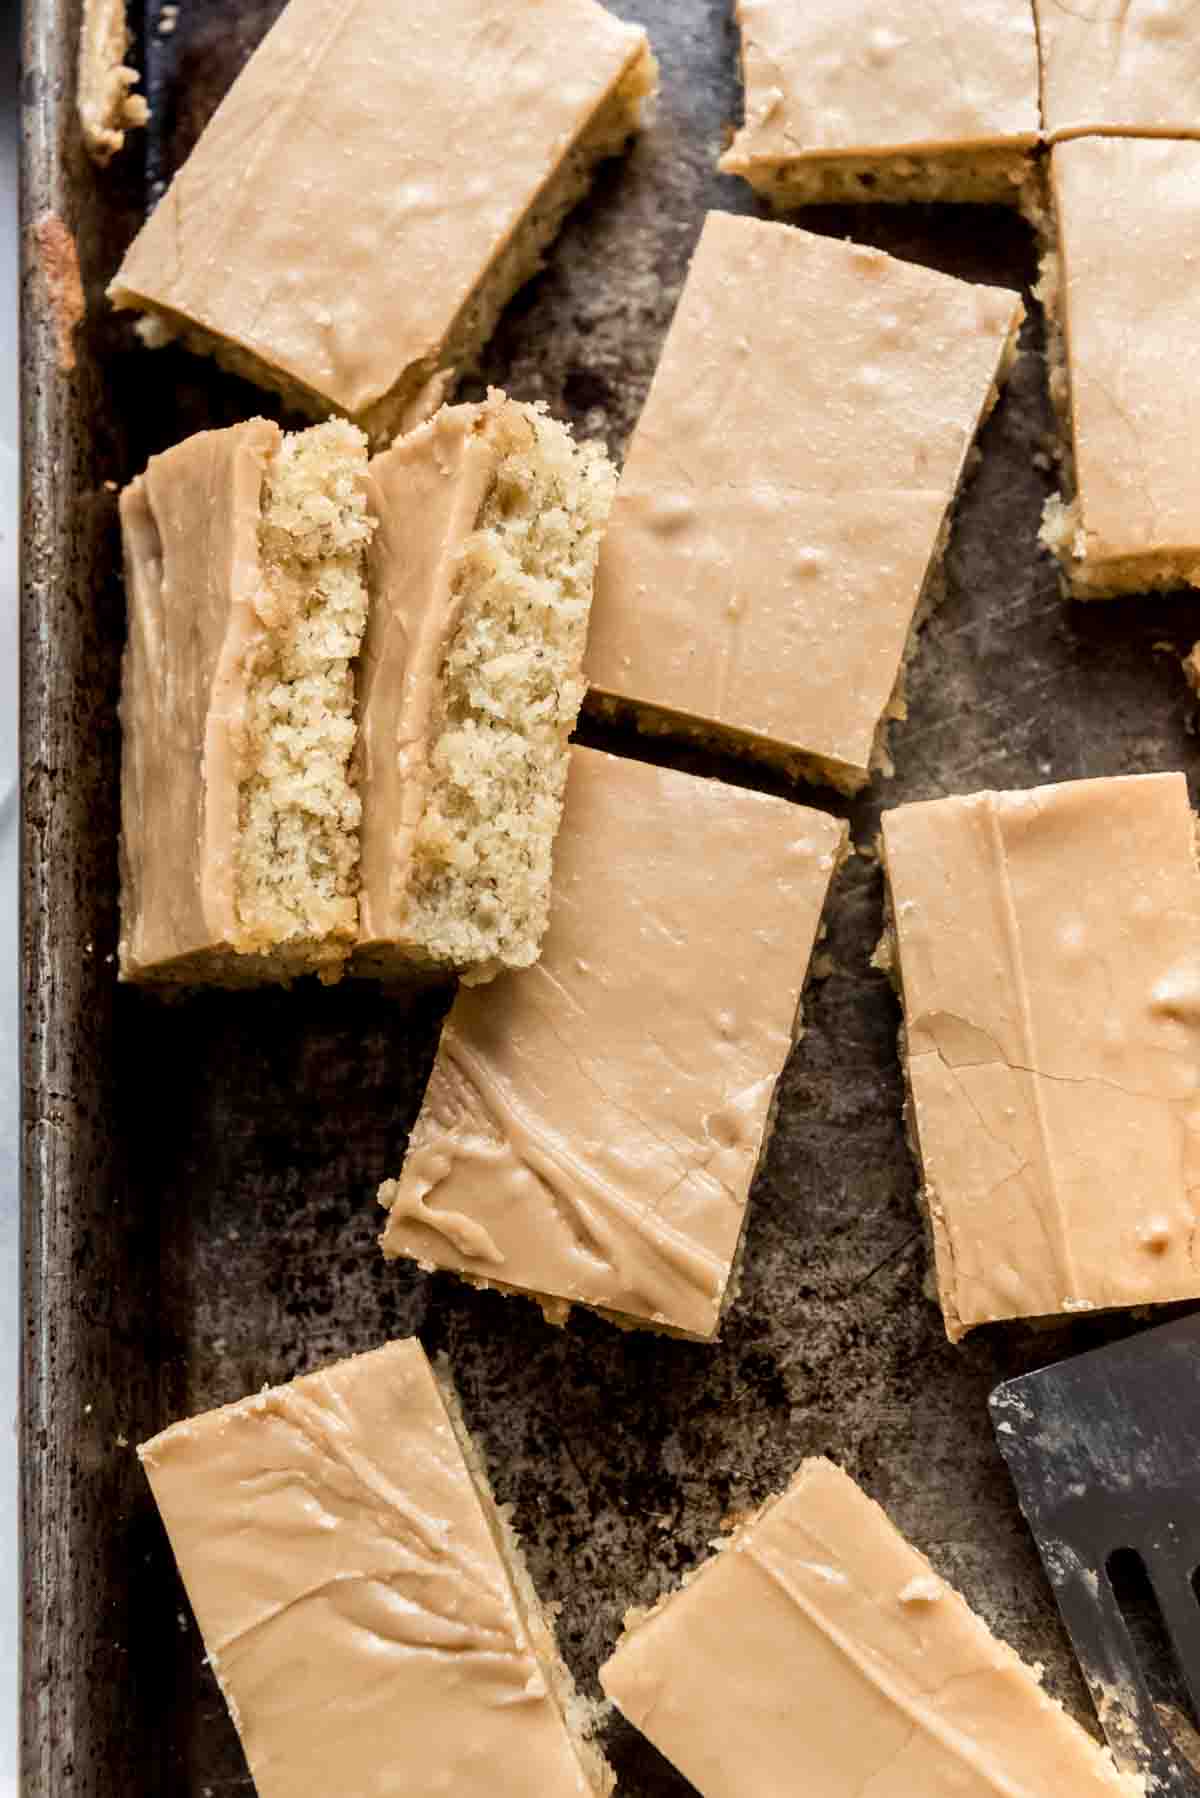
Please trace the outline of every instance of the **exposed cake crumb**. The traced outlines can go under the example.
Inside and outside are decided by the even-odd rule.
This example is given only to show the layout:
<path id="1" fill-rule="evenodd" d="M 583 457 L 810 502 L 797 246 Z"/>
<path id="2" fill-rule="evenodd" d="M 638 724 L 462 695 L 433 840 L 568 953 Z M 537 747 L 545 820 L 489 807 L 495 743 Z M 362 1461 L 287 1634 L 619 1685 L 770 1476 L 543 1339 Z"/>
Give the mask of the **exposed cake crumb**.
<path id="1" fill-rule="evenodd" d="M 145 126 L 150 116 L 146 98 L 130 91 L 140 81 L 139 71 L 124 62 L 132 38 L 127 26 L 125 0 L 84 0 L 79 46 L 77 107 L 86 148 L 95 161 L 104 166 L 124 147 L 126 130 Z"/>

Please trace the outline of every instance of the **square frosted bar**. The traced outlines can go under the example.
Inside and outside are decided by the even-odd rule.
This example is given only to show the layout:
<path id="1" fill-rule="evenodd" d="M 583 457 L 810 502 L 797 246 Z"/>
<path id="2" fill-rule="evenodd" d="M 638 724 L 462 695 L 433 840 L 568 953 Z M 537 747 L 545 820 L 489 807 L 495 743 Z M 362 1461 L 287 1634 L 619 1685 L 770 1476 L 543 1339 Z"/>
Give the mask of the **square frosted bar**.
<path id="1" fill-rule="evenodd" d="M 607 1695 L 689 1779 L 703 1798 L 779 1798 L 795 1793 L 831 1798 L 1019 1798 L 1143 1798 L 1142 1782 L 1120 1776 L 1110 1757 L 1041 1688 L 1036 1673 L 995 1637 L 850 1478 L 827 1460 L 812 1460 L 681 1587 L 647 1613 L 627 1619 L 627 1631 L 599 1677 Z"/>
<path id="2" fill-rule="evenodd" d="M 550 922 L 540 962 L 481 989 L 461 989 L 452 1007 L 401 1175 L 379 1192 L 388 1213 L 383 1252 L 536 1298 L 557 1322 L 577 1303 L 630 1321 L 706 1339 L 715 1335 L 733 1279 L 750 1186 L 769 1132 L 774 1087 L 795 1038 L 802 989 L 828 885 L 846 841 L 846 826 L 822 813 L 711 780 L 575 748 L 555 857 Z"/>
<path id="3" fill-rule="evenodd" d="M 983 793 L 904 806 L 883 814 L 883 835 L 896 972 L 902 996 L 912 1125 L 920 1159 L 946 1329 L 953 1340 L 980 1323 L 1200 1297 L 1195 1247 L 1200 1179 L 1200 888 L 1193 816 L 1181 773 L 1077 781 L 1023 792 Z"/>
<path id="4" fill-rule="evenodd" d="M 355 418 L 377 442 L 420 421 L 478 355 L 508 299 L 537 269 L 566 212 L 585 192 L 595 162 L 618 151 L 639 122 L 641 102 L 654 85 L 655 66 L 643 31 L 623 24 L 591 0 L 292 0 L 233 85 L 128 252 L 109 291 L 115 305 L 148 313 L 152 342 L 176 335 L 318 418 L 334 410 Z"/>
<path id="5" fill-rule="evenodd" d="M 139 1449 L 218 1682 L 240 1735 L 259 1798 L 307 1798 L 311 1794 L 454 1794 L 459 1798 L 606 1798 L 613 1778 L 595 1748 L 567 1722 L 575 1696 L 508 1526 L 496 1506 L 451 1391 L 435 1375 L 416 1340 L 400 1341 L 174 1425 Z"/>
<path id="6" fill-rule="evenodd" d="M 1021 202 L 1031 171 L 1031 153 L 1039 135 L 1038 54 L 1031 0 L 942 0 L 934 7 L 915 8 L 901 0 L 842 0 L 816 6 L 809 0 L 736 0 L 745 99 L 744 123 L 720 161 L 722 171 L 744 177 L 770 202 L 784 209 L 810 203 L 898 200 Z"/>
<path id="7" fill-rule="evenodd" d="M 1042 292 L 1048 315 L 1052 391 L 1067 451 L 1066 492 L 1049 500 L 1041 538 L 1060 558 L 1069 587 L 1080 599 L 1200 584 L 1200 320 L 1200 142 L 1106 136 L 1073 139 L 1051 150 L 1052 194 L 1058 246 L 1043 265 Z"/>
<path id="8" fill-rule="evenodd" d="M 884 755 L 885 718 L 903 713 L 902 672 L 917 618 L 931 601 L 950 511 L 974 437 L 1011 359 L 1024 309 L 1016 293 L 967 283 L 864 247 L 775 224 L 713 213 L 708 216 L 623 472 L 600 558 L 586 665 L 595 709 L 631 713 L 644 728 L 693 735 L 782 766 L 795 774 L 855 792 Z"/>

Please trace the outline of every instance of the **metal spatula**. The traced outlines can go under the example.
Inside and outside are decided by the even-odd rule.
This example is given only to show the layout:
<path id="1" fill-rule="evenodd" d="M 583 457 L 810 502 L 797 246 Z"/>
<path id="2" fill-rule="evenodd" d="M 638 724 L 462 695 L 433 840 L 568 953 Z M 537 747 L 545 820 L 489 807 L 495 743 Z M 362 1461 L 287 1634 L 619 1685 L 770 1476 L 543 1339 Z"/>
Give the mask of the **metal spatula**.
<path id="1" fill-rule="evenodd" d="M 1110 1745 L 1124 1769 L 1146 1775 L 1155 1798 L 1198 1798 L 1200 1789 L 1200 1602 L 1196 1578 L 1200 1563 L 1200 1313 L 1003 1384 L 990 1398 L 993 1424 Z"/>

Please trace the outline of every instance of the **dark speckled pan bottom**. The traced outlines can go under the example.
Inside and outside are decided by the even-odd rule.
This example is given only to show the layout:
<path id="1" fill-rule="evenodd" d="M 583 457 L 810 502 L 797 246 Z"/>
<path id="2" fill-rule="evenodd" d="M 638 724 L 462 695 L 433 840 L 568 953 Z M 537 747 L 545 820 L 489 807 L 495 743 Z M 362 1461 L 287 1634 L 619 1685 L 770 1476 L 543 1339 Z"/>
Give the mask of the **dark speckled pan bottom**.
<path id="1" fill-rule="evenodd" d="M 277 8 L 270 0 L 184 0 L 173 33 L 159 34 L 157 0 L 132 60 L 148 71 L 154 121 L 104 173 L 84 161 L 72 111 L 76 0 L 33 0 L 24 77 L 28 217 L 53 208 L 76 233 L 89 298 L 74 377 L 58 375 L 46 290 L 31 265 L 24 339 L 29 470 L 24 638 L 26 915 L 25 1755 L 28 1798 L 163 1798 L 163 1794 L 250 1793 L 244 1767 L 130 1445 L 176 1417 L 414 1329 L 432 1354 L 445 1350 L 499 1498 L 511 1502 L 540 1596 L 561 1603 L 560 1641 L 586 1695 L 630 1605 L 645 1605 L 705 1552 L 722 1519 L 778 1489 L 805 1454 L 838 1458 L 983 1614 L 1080 1714 L 1085 1700 L 987 1422 L 986 1393 L 998 1379 L 1129 1330 L 1126 1318 L 982 1331 L 955 1351 L 924 1291 L 925 1251 L 903 1126 L 895 999 L 869 959 L 882 929 L 881 873 L 869 855 L 850 860 L 835 883 L 802 1037 L 782 1081 L 776 1129 L 751 1202 L 741 1289 L 715 1346 L 620 1330 L 582 1313 L 555 1330 L 532 1307 L 381 1260 L 374 1190 L 399 1165 L 436 1042 L 445 989 L 397 1000 L 367 983 L 164 1001 L 115 984 L 117 688 L 123 609 L 112 491 L 158 449 L 197 428 L 274 410 L 272 400 L 175 347 L 147 355 L 101 296 L 135 225 Z M 909 717 L 889 735 L 897 773 L 854 801 L 805 788 L 797 796 L 848 816 L 860 847 L 875 841 L 880 803 L 1079 776 L 1199 765 L 1186 687 L 1164 643 L 1184 652 L 1196 637 L 1188 599 L 1072 608 L 1035 540 L 1051 472 L 1041 457 L 1051 426 L 1035 307 L 1019 362 L 981 441 L 982 464 L 963 495 L 946 558 L 946 596 L 922 635 L 908 678 Z M 664 73 L 656 123 L 625 160 L 606 167 L 535 280 L 503 316 L 480 377 L 550 406 L 619 453 L 637 415 L 706 208 L 754 209 L 750 189 L 713 171 L 724 132 L 739 110 L 735 38 L 724 0 L 619 0 L 615 10 L 647 24 Z M 805 214 L 808 227 L 859 238 L 976 280 L 1029 285 L 1036 276 L 1033 235 L 1011 209 L 851 207 Z M 778 790 L 783 775 L 589 720 L 585 740 Z M 604 1741 L 626 1798 L 670 1798 L 686 1788 L 633 1730 L 614 1720 Z"/>

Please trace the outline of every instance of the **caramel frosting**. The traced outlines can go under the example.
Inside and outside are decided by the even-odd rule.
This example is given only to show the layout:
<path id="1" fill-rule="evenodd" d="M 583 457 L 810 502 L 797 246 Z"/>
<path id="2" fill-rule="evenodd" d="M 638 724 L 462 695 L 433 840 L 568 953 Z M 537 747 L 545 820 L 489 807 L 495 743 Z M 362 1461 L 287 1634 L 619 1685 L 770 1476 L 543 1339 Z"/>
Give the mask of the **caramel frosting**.
<path id="1" fill-rule="evenodd" d="M 265 631 L 254 604 L 261 591 L 258 530 L 264 469 L 281 442 L 280 428 L 264 419 L 225 429 L 199 433 L 154 458 L 120 497 L 128 602 L 128 637 L 122 676 L 122 934 L 118 959 L 123 977 L 136 978 L 194 953 L 236 945 L 240 936 L 234 890 L 247 664 Z"/>
<path id="2" fill-rule="evenodd" d="M 408 1798 L 586 1798 L 595 1791 L 577 1758 L 496 1544 L 491 1502 L 472 1478 L 432 1371 L 417 1341 L 402 1341 L 174 1426 L 139 1449 L 215 1673 L 239 1732 L 260 1798 L 370 1793 Z"/>
<path id="3" fill-rule="evenodd" d="M 1036 1674 L 996 1637 L 852 1480 L 827 1460 L 813 1460 L 684 1586 L 629 1628 L 599 1676 L 606 1693 L 707 1798 L 804 1793 L 834 1798 L 1047 1798 L 1142 1798 L 1143 1782 L 1119 1775 L 1110 1757 L 1041 1688 Z"/>
<path id="4" fill-rule="evenodd" d="M 131 247 L 110 290 L 117 306 L 151 307 L 250 354 L 324 405 L 358 416 L 389 394 L 415 366 L 434 367 L 457 316 L 594 115 L 646 49 L 645 35 L 584 0 L 292 0 L 219 106 L 198 143 Z"/>
<path id="5" fill-rule="evenodd" d="M 1037 46 L 1030 0 L 939 0 L 917 10 L 899 0 L 843 0 L 814 7 L 799 0 L 737 0 L 745 94 L 745 121 L 719 165 L 727 172 L 744 173 L 756 163 L 784 163 L 807 157 L 853 156 L 1035 143 L 1039 130 Z"/>
<path id="6" fill-rule="evenodd" d="M 1200 891 L 1193 818 L 1182 773 L 1093 780 L 908 805 L 883 814 L 883 834 L 904 1008 L 909 1083 L 947 1330 L 953 1340 L 983 1321 L 1200 1297 L 1196 1236 L 1200 1213 Z"/>
<path id="7" fill-rule="evenodd" d="M 747 1194 L 767 1135 L 773 1088 L 791 1047 L 801 991 L 828 883 L 845 844 L 845 826 L 824 814 L 720 783 L 576 747 L 556 853 L 549 928 L 539 964 L 457 994 L 402 1173 L 379 1192 L 388 1213 L 383 1252 L 532 1294 L 560 1317 L 575 1302 L 705 1339 L 715 1334 L 743 1225 Z"/>
<path id="8" fill-rule="evenodd" d="M 897 684 L 910 627 L 966 457 L 1023 311 L 1017 294 L 957 280 L 870 249 L 777 224 L 713 213 L 708 216 L 624 470 L 599 564 L 586 667 L 594 693 L 818 763 L 817 772 L 851 789 L 866 779 L 879 724 Z"/>
<path id="9" fill-rule="evenodd" d="M 1034 0 L 1040 48 L 1043 122 L 1047 134 L 1055 139 L 1087 132 L 1125 132 L 1146 135 L 1195 136 L 1200 130 L 1200 22 L 1194 0 Z"/>
<path id="10" fill-rule="evenodd" d="M 1068 358 L 1081 559 L 1099 562 L 1162 552 L 1200 552 L 1200 457 L 1191 452 L 1200 384 L 1200 336 L 1180 326 L 1195 313 L 1196 271 L 1200 263 L 1200 142 L 1091 136 L 1055 146 L 1050 157 L 1061 263 L 1058 301 Z"/>
<path id="11" fill-rule="evenodd" d="M 408 885 L 414 836 L 420 822 L 428 786 L 431 725 L 445 651 L 459 615 L 455 581 L 465 540 L 473 530 L 505 445 L 489 425 L 498 408 L 481 404 L 442 408 L 428 423 L 404 437 L 370 463 L 370 504 L 378 523 L 367 561 L 371 600 L 359 682 L 360 716 L 357 756 L 363 801 L 361 832 L 360 948 L 364 951 L 405 939 Z"/>

